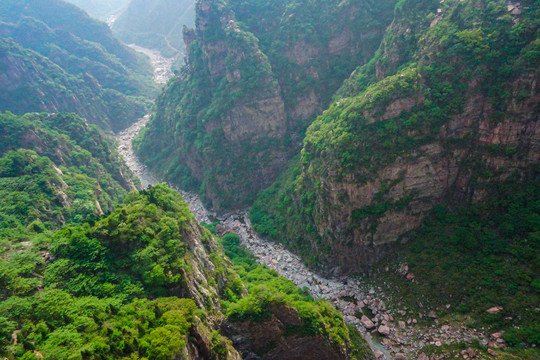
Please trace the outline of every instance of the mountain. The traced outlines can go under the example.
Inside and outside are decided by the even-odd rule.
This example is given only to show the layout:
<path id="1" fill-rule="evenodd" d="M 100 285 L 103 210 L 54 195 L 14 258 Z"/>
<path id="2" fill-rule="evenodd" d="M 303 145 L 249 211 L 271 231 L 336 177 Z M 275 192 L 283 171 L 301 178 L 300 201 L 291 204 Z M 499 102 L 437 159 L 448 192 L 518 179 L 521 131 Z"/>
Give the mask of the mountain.
<path id="1" fill-rule="evenodd" d="M 24 242 L 13 241 L 4 246 L 0 267 L 0 335 L 0 355 L 11 357 L 58 359 L 86 358 L 221 359 L 242 359 L 225 334 L 242 341 L 244 354 L 255 353 L 262 359 L 309 359 L 315 356 L 322 359 L 366 359 L 370 354 L 356 332 L 345 326 L 342 316 L 325 302 L 315 301 L 274 272 L 258 265 L 238 247 L 235 235 L 230 234 L 223 239 L 229 254 L 237 257 L 236 264 L 243 273 L 239 276 L 216 238 L 197 223 L 179 194 L 162 184 L 137 193 L 132 191 L 115 211 L 95 221 L 78 226 L 68 226 L 54 234 L 45 233 Z"/>
<path id="2" fill-rule="evenodd" d="M 134 43 L 143 47 L 160 50 L 163 56 L 168 57 L 172 57 L 185 52 L 185 46 L 182 35 L 182 31 L 184 26 L 194 27 L 195 17 L 195 0 L 131 0 L 127 7 L 115 21 L 113 24 L 113 30 L 125 43 Z"/>
<path id="3" fill-rule="evenodd" d="M 505 339 L 514 346 L 538 346 L 538 313 L 534 304 L 539 298 L 537 275 L 540 269 L 533 255 L 539 251 L 540 132 L 539 55 L 538 18 L 540 9 L 534 0 L 510 4 L 504 1 L 401 1 L 396 5 L 395 17 L 373 59 L 357 69 L 344 83 L 331 106 L 308 127 L 301 152 L 272 186 L 259 195 L 251 211 L 251 219 L 257 232 L 284 243 L 313 266 L 342 273 L 363 272 L 374 274 L 377 282 L 388 284 L 388 291 L 412 309 L 431 306 L 442 316 L 457 318 L 468 316 L 475 325 L 506 331 Z M 489 313 L 485 310 L 498 306 L 503 310 Z"/>
<path id="4" fill-rule="evenodd" d="M 298 151 L 304 129 L 329 103 L 333 94 L 355 67 L 368 61 L 373 55 L 392 17 L 394 2 L 365 0 L 320 2 L 288 0 L 267 2 L 230 0 L 226 1 L 203 0 L 196 3 L 196 29 L 185 29 L 184 36 L 188 50 L 187 65 L 158 98 L 154 115 L 138 144 L 138 153 L 152 169 L 168 180 L 185 188 L 197 189 L 209 204 L 219 211 L 245 206 L 252 202 L 257 192 L 270 185 L 292 156 Z"/>
<path id="5" fill-rule="evenodd" d="M 90 18 L 81 10 L 70 4 L 55 0 L 37 1 L 21 1 L 1 0 L 0 5 L 0 65 L 2 69 L 0 85 L 4 90 L 0 95 L 0 110 L 8 110 L 20 114 L 33 111 L 61 112 L 66 111 L 76 112 L 105 129 L 121 129 L 130 122 L 144 114 L 148 106 L 146 98 L 154 93 L 151 67 L 147 60 L 122 44 L 115 38 L 105 24 Z"/>
<path id="6" fill-rule="evenodd" d="M 89 15 L 102 21 L 106 21 L 119 14 L 124 10 L 129 3 L 129 0 L 66 0 L 66 1 L 75 5 L 80 8 L 85 10 Z"/>
<path id="7" fill-rule="evenodd" d="M 2 184 L 0 192 L 1 223 L 0 238 L 23 236 L 25 227 L 32 226 L 39 228 L 58 228 L 66 223 L 80 222 L 89 217 L 96 217 L 113 210 L 118 202 L 129 191 L 135 189 L 136 185 L 131 173 L 124 164 L 111 141 L 96 127 L 74 114 L 30 114 L 19 116 L 9 113 L 0 113 L 0 183 Z"/>
<path id="8" fill-rule="evenodd" d="M 476 201 L 489 196 L 493 184 L 533 180 L 540 156 L 538 116 L 539 112 L 537 26 L 533 19 L 540 9 L 524 1 L 516 16 L 498 1 L 471 3 L 450 2 L 441 7 L 437 2 L 405 2 L 396 8 L 396 17 L 374 59 L 356 71 L 340 91 L 341 96 L 308 128 L 301 155 L 291 164 L 289 173 L 266 194 L 276 200 L 270 207 L 265 197 L 255 208 L 276 210 L 269 220 L 278 226 L 278 232 L 311 239 L 320 248 L 344 245 L 348 251 L 329 251 L 342 258 L 337 263 L 345 268 L 358 269 L 358 260 L 369 255 L 369 248 L 403 239 L 421 224 L 423 218 L 438 204 L 458 205 Z M 291 204 L 296 211 L 294 218 L 286 215 Z M 310 224 L 308 232 L 305 223 Z"/>

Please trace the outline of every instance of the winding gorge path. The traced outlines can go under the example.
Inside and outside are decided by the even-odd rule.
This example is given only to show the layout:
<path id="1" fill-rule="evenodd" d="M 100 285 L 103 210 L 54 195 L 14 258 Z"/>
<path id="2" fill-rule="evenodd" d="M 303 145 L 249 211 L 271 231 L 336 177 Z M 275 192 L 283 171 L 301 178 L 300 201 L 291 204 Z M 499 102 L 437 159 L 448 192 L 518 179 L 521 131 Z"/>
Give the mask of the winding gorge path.
<path id="1" fill-rule="evenodd" d="M 280 245 L 268 241 L 258 236 L 253 230 L 246 212 L 243 212 L 218 218 L 226 228 L 240 236 L 242 245 L 246 246 L 257 258 L 258 262 L 276 270 L 279 274 L 291 280 L 296 286 L 308 288 L 311 295 L 315 298 L 322 298 L 331 302 L 343 315 L 346 321 L 356 326 L 370 346 L 377 359 L 416 359 L 429 360 L 424 354 L 418 354 L 420 348 L 428 344 L 439 346 L 449 343 L 479 341 L 484 344 L 488 344 L 488 338 L 479 331 L 461 326 L 440 325 L 434 313 L 421 315 L 399 310 L 389 312 L 383 300 L 384 295 L 380 289 L 369 288 L 358 280 L 353 278 L 325 278 L 309 270 L 298 256 L 290 252 Z M 117 136 L 118 148 L 131 170 L 140 178 L 142 185 L 146 187 L 160 182 L 136 157 L 131 143 L 151 116 L 147 115 Z M 199 222 L 209 222 L 215 215 L 206 209 L 198 196 L 172 187 L 183 195 L 191 210 Z M 163 68 L 168 62 L 151 50 L 143 49 L 145 54 L 150 56 L 155 67 Z M 432 318 L 431 326 L 419 326 L 416 316 L 420 317 L 427 316 Z M 161 83 L 173 74 L 169 71 L 165 77 L 162 70 L 156 73 L 156 81 Z M 399 316 L 405 321 L 396 321 L 393 316 Z M 364 316 L 364 312 L 372 317 Z"/>

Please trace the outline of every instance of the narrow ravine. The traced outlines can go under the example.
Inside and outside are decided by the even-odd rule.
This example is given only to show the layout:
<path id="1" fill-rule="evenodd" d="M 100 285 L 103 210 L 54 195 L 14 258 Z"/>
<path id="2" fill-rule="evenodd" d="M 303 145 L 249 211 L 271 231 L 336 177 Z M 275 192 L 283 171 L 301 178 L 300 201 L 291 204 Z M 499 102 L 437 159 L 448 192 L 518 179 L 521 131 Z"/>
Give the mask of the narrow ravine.
<path id="1" fill-rule="evenodd" d="M 385 297 L 381 289 L 368 287 L 357 279 L 349 277 L 325 278 L 308 269 L 300 258 L 280 245 L 263 239 L 254 232 L 246 212 L 241 212 L 223 217 L 219 217 L 205 208 L 198 195 L 185 192 L 172 186 L 171 187 L 182 194 L 199 222 L 209 222 L 216 217 L 226 229 L 239 235 L 242 244 L 248 248 L 258 260 L 258 262 L 276 270 L 280 275 L 289 279 L 297 286 L 308 289 L 313 298 L 322 298 L 331 302 L 343 315 L 346 321 L 356 326 L 370 346 L 377 359 L 405 359 L 413 354 L 417 354 L 422 347 L 429 344 L 437 346 L 459 342 L 471 343 L 475 339 L 486 345 L 488 340 L 480 331 L 460 326 L 441 325 L 435 313 L 420 314 L 398 310 L 389 311 L 384 301 Z M 133 150 L 132 141 L 149 119 L 150 115 L 146 115 L 117 136 L 118 148 L 130 169 L 140 178 L 143 188 L 160 182 L 138 159 Z M 430 318 L 431 326 L 420 326 L 418 319 L 424 317 Z M 152 58 L 152 64 L 163 64 L 163 60 Z M 156 74 L 156 80 L 162 81 L 166 78 Z M 157 53 L 145 49 L 144 53 L 148 55 Z M 394 316 L 404 319 L 398 322 Z M 363 314 L 369 314 L 371 318 Z"/>

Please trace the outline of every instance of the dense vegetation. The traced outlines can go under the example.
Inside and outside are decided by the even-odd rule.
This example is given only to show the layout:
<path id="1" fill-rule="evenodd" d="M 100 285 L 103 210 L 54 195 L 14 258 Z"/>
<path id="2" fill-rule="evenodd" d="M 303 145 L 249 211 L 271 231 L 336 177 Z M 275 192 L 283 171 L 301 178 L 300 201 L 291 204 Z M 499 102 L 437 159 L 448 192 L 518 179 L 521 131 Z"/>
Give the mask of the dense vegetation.
<path id="1" fill-rule="evenodd" d="M 140 194 L 131 193 L 124 204 L 110 215 L 96 222 L 77 227 L 68 227 L 54 235 L 47 233 L 29 233 L 24 242 L 4 239 L 0 261 L 0 280 L 1 286 L 0 321 L 2 325 L 0 355 L 25 359 L 128 358 L 170 359 L 185 354 L 189 330 L 203 314 L 192 299 L 173 297 L 147 298 L 146 294 L 171 295 L 171 284 L 180 285 L 182 278 L 179 273 L 187 270 L 182 260 L 186 253 L 179 233 L 193 219 L 180 195 L 160 185 Z M 143 215 L 145 221 L 137 225 L 130 223 L 139 221 Z M 139 268 L 131 272 L 133 260 Z"/>
<path id="2" fill-rule="evenodd" d="M 289 327 L 287 331 L 289 336 L 311 336 L 322 335 L 331 341 L 333 345 L 339 348 L 349 348 L 349 358 L 354 359 L 369 359 L 371 352 L 363 340 L 358 338 L 357 329 L 344 326 L 343 319 L 340 313 L 324 300 L 315 300 L 297 287 L 289 280 L 279 276 L 276 271 L 256 263 L 255 259 L 248 250 L 239 245 L 239 238 L 237 234 L 229 233 L 223 236 L 222 241 L 226 254 L 232 261 L 234 268 L 246 286 L 249 295 L 240 298 L 232 289 L 239 287 L 239 282 L 232 282 L 230 287 L 225 291 L 225 302 L 226 313 L 230 321 L 249 321 L 260 322 L 270 319 L 273 315 L 272 310 L 281 305 L 296 310 L 301 320 L 301 324 Z"/>
<path id="3" fill-rule="evenodd" d="M 462 316 L 469 317 L 472 326 L 486 326 L 495 330 L 506 330 L 503 337 L 512 347 L 540 346 L 540 313 L 537 308 L 540 298 L 540 262 L 538 256 L 540 252 L 540 194 L 539 177 L 531 184 L 497 186 L 497 196 L 489 198 L 486 202 L 450 209 L 444 206 L 437 207 L 432 216 L 404 249 L 396 249 L 400 259 L 389 262 L 393 265 L 399 262 L 409 263 L 409 269 L 415 276 L 415 282 L 406 281 L 401 277 L 393 278 L 388 290 L 396 294 L 401 304 L 415 308 L 419 302 L 442 310 L 440 314 L 449 318 Z M 486 313 L 487 309 L 500 305 L 504 310 L 496 314 Z M 452 304 L 451 309 L 446 309 L 445 304 Z M 394 286 L 401 291 L 391 290 Z"/>
<path id="4" fill-rule="evenodd" d="M 538 8 L 526 2 L 518 20 L 509 15 L 505 3 L 496 1 L 450 2 L 443 5 L 441 14 L 434 16 L 437 4 L 429 1 L 419 2 L 402 1 L 396 8 L 396 18 L 379 51 L 370 63 L 356 71 L 341 90 L 342 96 L 308 128 L 301 155 L 292 162 L 287 172 L 269 189 L 262 193 L 252 210 L 252 218 L 258 231 L 275 238 L 280 234 L 283 240 L 300 250 L 315 246 L 322 255 L 335 236 L 345 238 L 351 246 L 373 242 L 379 223 L 386 215 L 406 211 L 415 215 L 412 203 L 425 201 L 429 209 L 434 203 L 448 200 L 449 204 L 471 201 L 474 193 L 492 192 L 491 185 L 517 170 L 526 180 L 531 178 L 533 160 L 528 160 L 537 150 L 534 144 L 535 133 L 524 130 L 518 140 L 495 140 L 489 132 L 499 124 L 511 122 L 524 129 L 533 123 L 539 105 L 535 102 L 538 55 Z M 426 194 L 428 201 L 418 197 L 424 189 L 411 186 L 410 191 L 403 182 L 408 176 L 406 164 L 412 169 L 425 158 L 434 163 L 456 159 L 457 177 L 448 174 L 449 182 L 456 182 L 442 189 L 438 199 Z M 322 222 L 340 209 L 348 212 L 344 222 L 328 225 L 342 227 L 323 234 L 320 229 Z M 423 20 L 423 28 L 396 34 L 395 30 Z M 442 177 L 450 170 L 433 165 Z M 353 232 L 363 234 L 352 243 Z M 397 52 L 396 56 L 385 56 L 388 51 Z M 390 169 L 394 172 L 389 176 L 383 172 Z M 380 73 L 386 74 L 380 81 Z"/>
<path id="5" fill-rule="evenodd" d="M 127 191 L 135 188 L 135 183 L 110 140 L 99 130 L 74 114 L 29 114 L 22 116 L 17 116 L 10 113 L 0 113 L 0 204 L 0 236 L 4 239 L 14 239 L 25 236 L 27 227 L 39 232 L 48 229 L 55 229 L 67 222 L 78 223 L 101 214 L 105 211 L 111 211 Z"/>
<path id="6" fill-rule="evenodd" d="M 197 26 L 195 30 L 185 30 L 185 36 L 189 50 L 188 63 L 181 72 L 181 77 L 170 83 L 158 100 L 155 115 L 139 142 L 138 151 L 152 169 L 173 183 L 198 191 L 214 208 L 224 209 L 244 206 L 251 203 L 256 192 L 269 185 L 288 160 L 297 151 L 304 129 L 328 103 L 340 84 L 356 66 L 366 62 L 372 56 L 391 18 L 394 2 L 365 0 L 341 1 L 305 1 L 285 0 L 268 2 L 254 1 L 200 1 L 197 6 Z"/>
<path id="7" fill-rule="evenodd" d="M 3 90 L 0 95 L 0 110 L 21 114 L 32 111 L 47 111 L 52 112 L 73 111 L 106 129 L 120 129 L 144 114 L 148 106 L 147 97 L 154 94 L 151 68 L 148 61 L 118 41 L 105 24 L 90 18 L 81 10 L 72 5 L 56 0 L 22 2 L 3 0 L 0 4 L 0 30 L 2 34 L 0 41 L 0 70 L 3 74 L 0 84 Z"/>
<path id="8" fill-rule="evenodd" d="M 538 276 L 539 219 L 538 154 L 538 65 L 540 61 L 538 16 L 540 9 L 535 1 L 525 1 L 515 6 L 502 1 L 405 1 L 397 3 L 395 18 L 374 58 L 354 72 L 337 94 L 334 103 L 308 128 L 301 153 L 271 187 L 260 194 L 251 211 L 251 219 L 257 231 L 287 245 L 299 253 L 313 266 L 337 265 L 346 270 L 360 271 L 382 258 L 384 266 L 407 262 L 415 276 L 414 282 L 379 273 L 376 283 L 391 282 L 388 291 L 416 311 L 419 303 L 436 307 L 451 321 L 458 320 L 495 330 L 506 329 L 505 338 L 512 347 L 537 347 L 540 316 L 534 304 L 539 301 Z M 505 309 L 498 314 L 485 313 L 490 306 L 501 306 Z M 409 245 L 382 245 L 397 240 L 409 241 Z M 437 185 L 441 178 L 449 183 Z M 447 311 L 443 304 L 452 304 Z"/>
<path id="9" fill-rule="evenodd" d="M 132 0 L 127 7 L 113 24 L 113 30 L 124 42 L 129 44 L 134 43 L 140 46 L 160 50 L 163 56 L 172 57 L 185 53 L 185 46 L 182 33 L 184 26 L 193 27 L 195 20 L 195 0 L 162 0 L 149 2 L 144 0 Z"/>
<path id="10" fill-rule="evenodd" d="M 302 328 L 290 329 L 287 336 L 304 337 L 321 335 L 332 351 L 355 354 L 366 354 L 365 346 L 344 324 L 341 315 L 326 302 L 314 302 L 287 280 L 256 264 L 238 244 L 238 238 L 229 234 L 224 240 L 230 250 L 245 257 L 242 261 L 250 276 L 240 278 L 233 267 L 211 235 L 197 224 L 180 194 L 161 184 L 143 191 L 127 193 L 134 185 L 112 142 L 95 126 L 72 114 L 29 114 L 21 116 L 3 112 L 0 120 L 0 355 L 12 359 L 72 359 L 93 358 L 168 359 L 191 356 L 194 346 L 208 358 L 225 359 L 235 354 L 230 341 L 221 335 L 213 319 L 227 317 L 231 322 L 251 318 L 257 321 L 268 315 L 273 304 L 284 304 L 297 310 L 305 323 Z M 348 345 L 353 334 L 356 343 Z"/>
<path id="11" fill-rule="evenodd" d="M 28 228 L 24 236 L 1 238 L 0 267 L 0 355 L 26 359 L 127 358 L 170 359 L 189 356 L 188 344 L 205 348 L 208 358 L 227 358 L 232 351 L 230 341 L 220 335 L 208 319 L 221 315 L 221 309 L 212 305 L 218 296 L 213 287 L 220 288 L 228 318 L 232 321 L 251 319 L 258 321 L 268 315 L 272 304 L 280 303 L 296 308 L 304 322 L 303 328 L 289 330 L 289 336 L 303 337 L 317 334 L 323 336 L 339 352 L 345 349 L 359 359 L 367 354 L 364 343 L 350 344 L 349 332 L 340 314 L 327 303 L 310 299 L 291 283 L 255 263 L 238 245 L 238 238 L 228 234 L 224 240 L 229 253 L 237 259 L 238 268 L 233 269 L 212 237 L 196 224 L 180 194 L 161 184 L 138 193 L 132 191 L 112 214 L 78 225 L 69 225 L 55 233 L 34 225 Z M 205 264 L 201 257 L 206 250 L 216 267 Z M 198 343 L 188 336 L 202 337 L 207 343 Z M 193 245 L 202 240 L 205 250 Z M 198 303 L 196 293 L 207 298 Z M 239 269 L 244 273 L 240 281 L 236 273 Z M 198 278 L 196 274 L 204 273 L 204 279 Z M 250 294 L 243 297 L 245 287 Z"/>

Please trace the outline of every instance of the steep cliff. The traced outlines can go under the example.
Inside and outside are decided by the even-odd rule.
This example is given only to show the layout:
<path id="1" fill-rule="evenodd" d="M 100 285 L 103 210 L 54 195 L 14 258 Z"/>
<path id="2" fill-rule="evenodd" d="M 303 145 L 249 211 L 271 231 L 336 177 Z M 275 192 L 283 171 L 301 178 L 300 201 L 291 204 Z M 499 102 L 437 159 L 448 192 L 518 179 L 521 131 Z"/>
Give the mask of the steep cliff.
<path id="1" fill-rule="evenodd" d="M 242 327 L 249 323 L 268 334 L 274 328 L 262 321 L 268 316 L 284 319 L 289 315 L 316 328 L 305 327 L 303 333 L 290 328 L 277 343 L 266 347 L 266 352 L 251 345 L 242 350 L 255 352 L 268 359 L 264 354 L 278 344 L 286 352 L 283 358 L 305 359 L 289 350 L 300 343 L 307 347 L 324 349 L 331 358 L 364 359 L 368 356 L 356 356 L 363 344 L 351 342 L 349 332 L 340 314 L 327 303 L 315 302 L 286 280 L 252 262 L 251 278 L 240 278 L 216 239 L 194 219 L 181 195 L 161 184 L 138 193 L 132 191 L 115 211 L 92 222 L 77 226 L 68 226 L 55 234 L 28 235 L 31 241 L 2 241 L 2 256 L 0 260 L 0 336 L 0 355 L 11 357 L 66 359 L 92 357 L 174 359 L 242 359 L 239 353 L 232 345 L 232 341 L 221 335 L 225 326 L 234 326 L 239 337 L 255 336 L 255 332 Z M 312 336 L 314 329 L 319 336 Z"/>
<path id="2" fill-rule="evenodd" d="M 459 206 L 497 195 L 495 184 L 531 181 L 537 174 L 540 152 L 538 73 L 538 5 L 529 1 L 509 5 L 503 1 L 447 1 L 441 4 L 437 1 L 401 1 L 396 8 L 395 18 L 376 55 L 367 65 L 357 69 L 339 92 L 341 97 L 308 128 L 301 155 L 278 182 L 260 196 L 252 212 L 252 218 L 258 231 L 286 242 L 305 255 L 346 271 L 355 271 L 377 260 L 385 244 L 407 240 L 436 205 Z"/>
<path id="3" fill-rule="evenodd" d="M 197 189 L 215 209 L 222 210 L 244 206 L 252 201 L 255 193 L 270 184 L 298 148 L 303 130 L 328 103 L 333 93 L 354 67 L 367 61 L 373 54 L 391 17 L 393 1 L 358 1 L 300 2 L 291 0 L 263 3 L 256 1 L 219 1 L 205 0 L 197 3 L 196 30 L 186 30 L 184 36 L 189 52 L 186 66 L 158 99 L 156 112 L 139 142 L 138 151 L 148 165 L 173 183 Z"/>
<path id="4" fill-rule="evenodd" d="M 148 48 L 160 50 L 163 56 L 172 57 L 179 55 L 183 57 L 185 50 L 185 45 L 183 40 L 182 31 L 184 26 L 194 27 L 195 18 L 195 0 L 159 0 L 155 1 L 137 0 L 131 0 L 127 7 L 116 20 L 112 27 L 113 31 L 125 42 L 129 44 L 132 43 Z"/>
<path id="5" fill-rule="evenodd" d="M 90 18 L 81 10 L 72 5 L 56 0 L 19 2 L 4 0 L 0 4 L 0 65 L 1 69 L 0 84 L 3 90 L 0 95 L 0 110 L 7 110 L 20 114 L 32 111 L 60 112 L 65 111 L 76 112 L 105 129 L 119 130 L 148 110 L 148 101 L 142 97 L 149 97 L 155 92 L 150 64 L 140 55 L 120 43 L 112 34 L 106 25 Z"/>

